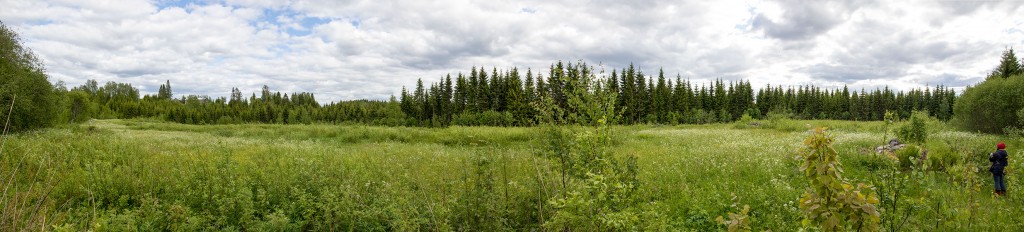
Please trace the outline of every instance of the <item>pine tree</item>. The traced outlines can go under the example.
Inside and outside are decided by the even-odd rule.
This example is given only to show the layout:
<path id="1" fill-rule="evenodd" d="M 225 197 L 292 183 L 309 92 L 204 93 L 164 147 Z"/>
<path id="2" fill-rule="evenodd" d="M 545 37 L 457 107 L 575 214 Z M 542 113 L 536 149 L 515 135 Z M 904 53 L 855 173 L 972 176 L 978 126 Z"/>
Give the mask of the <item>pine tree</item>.
<path id="1" fill-rule="evenodd" d="M 467 110 L 467 103 L 468 93 L 469 89 L 467 81 L 465 77 L 462 73 L 459 73 L 456 79 L 456 82 L 453 91 L 453 98 L 454 110 L 453 114 L 459 114 Z"/>
<path id="2" fill-rule="evenodd" d="M 525 82 L 524 91 L 524 99 L 523 99 L 527 105 L 535 101 L 536 97 L 536 93 L 533 74 L 532 75 L 532 70 L 528 68 Z"/>
<path id="3" fill-rule="evenodd" d="M 1010 48 L 1003 52 L 1000 62 L 999 66 L 989 75 L 988 79 L 999 77 L 1005 79 L 1018 74 L 1024 73 L 1024 69 L 1022 69 L 1022 66 L 1015 54 L 1012 48 Z"/>
<path id="4" fill-rule="evenodd" d="M 468 86 L 466 88 L 467 97 L 465 98 L 468 111 L 473 112 L 481 112 L 479 104 L 480 98 L 478 92 L 480 84 L 479 75 L 475 66 L 471 70 Z"/>
<path id="5" fill-rule="evenodd" d="M 528 100 L 518 73 L 517 69 L 513 68 L 507 78 L 506 93 L 507 99 L 506 101 L 508 109 L 512 114 L 517 125 L 528 125 L 532 124 L 532 117 Z"/>
<path id="6" fill-rule="evenodd" d="M 173 98 L 173 94 L 169 80 L 167 80 L 165 84 L 163 84 L 159 87 L 158 96 L 161 99 L 171 99 Z"/>
<path id="7" fill-rule="evenodd" d="M 443 114 L 443 118 L 446 123 L 451 120 L 452 116 L 454 112 L 454 108 L 452 101 L 454 93 L 451 76 L 449 73 L 445 78 L 443 88 L 441 100 L 442 104 Z"/>
<path id="8" fill-rule="evenodd" d="M 637 91 L 635 77 L 635 72 L 633 64 L 632 64 L 626 69 L 622 70 L 622 96 L 620 96 L 623 102 L 621 108 L 625 110 L 624 119 L 627 123 L 634 123 L 637 121 L 638 107 L 636 92 Z"/>
<path id="9" fill-rule="evenodd" d="M 667 85 L 666 81 L 664 77 L 664 72 L 662 68 L 659 72 L 657 83 L 651 91 L 653 91 L 652 96 L 652 106 L 651 113 L 656 116 L 659 122 L 666 117 L 665 113 L 667 113 L 666 106 L 668 100 L 664 97 L 664 93 L 667 89 Z"/>
<path id="10" fill-rule="evenodd" d="M 479 111 L 484 111 L 491 110 L 491 99 L 493 94 L 491 91 L 489 80 L 486 72 L 482 67 L 478 73 L 477 72 L 479 82 L 476 90 L 477 94 L 477 102 L 476 104 Z"/>
<path id="11" fill-rule="evenodd" d="M 412 109 L 414 117 L 418 119 L 422 126 L 422 121 L 427 119 L 426 111 L 425 111 L 427 103 L 427 94 L 425 89 L 423 85 L 422 79 L 417 79 L 417 85 L 414 91 L 413 98 L 414 103 Z"/>

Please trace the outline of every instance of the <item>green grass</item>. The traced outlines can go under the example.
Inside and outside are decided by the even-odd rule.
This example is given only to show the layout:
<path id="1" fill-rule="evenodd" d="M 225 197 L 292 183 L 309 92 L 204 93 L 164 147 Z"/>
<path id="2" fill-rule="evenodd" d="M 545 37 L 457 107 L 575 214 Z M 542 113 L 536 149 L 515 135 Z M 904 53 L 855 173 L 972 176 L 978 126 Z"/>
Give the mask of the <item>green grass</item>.
<path id="1" fill-rule="evenodd" d="M 538 228 L 551 213 L 545 196 L 558 194 L 552 183 L 558 181 L 557 165 L 536 155 L 540 128 L 456 127 L 439 129 L 423 128 L 320 125 L 187 125 L 141 120 L 99 120 L 80 125 L 12 135 L 0 158 L 0 172 L 4 177 L 2 230 L 25 228 L 74 231 L 90 230 L 224 230 L 228 231 L 305 230 L 482 230 L 489 227 L 504 230 L 526 230 Z M 802 213 L 795 203 L 807 184 L 797 169 L 796 153 L 811 126 L 830 126 L 847 176 L 854 182 L 872 182 L 892 161 L 868 153 L 871 147 L 884 143 L 881 122 L 815 121 L 790 121 L 777 129 L 762 129 L 730 124 L 671 126 L 616 126 L 614 153 L 638 156 L 640 186 L 637 198 L 656 206 L 648 208 L 667 216 L 668 230 L 723 230 L 713 219 L 729 212 L 733 193 L 750 208 L 754 230 L 792 231 L 802 228 Z M 993 199 L 991 177 L 983 170 L 973 170 L 969 176 L 981 182 L 974 194 L 948 171 L 928 171 L 917 177 L 920 183 L 907 189 L 914 209 L 902 230 L 1013 230 L 1024 225 L 1022 199 L 1016 190 L 1024 181 L 1010 168 L 1008 199 Z M 1020 139 L 953 131 L 938 123 L 932 123 L 929 144 L 946 143 L 961 163 L 972 163 L 984 170 L 988 165 L 985 157 L 997 141 L 1008 142 L 1013 168 L 1021 166 L 1015 149 L 1024 146 Z M 973 215 L 966 213 L 972 200 L 977 200 Z"/>

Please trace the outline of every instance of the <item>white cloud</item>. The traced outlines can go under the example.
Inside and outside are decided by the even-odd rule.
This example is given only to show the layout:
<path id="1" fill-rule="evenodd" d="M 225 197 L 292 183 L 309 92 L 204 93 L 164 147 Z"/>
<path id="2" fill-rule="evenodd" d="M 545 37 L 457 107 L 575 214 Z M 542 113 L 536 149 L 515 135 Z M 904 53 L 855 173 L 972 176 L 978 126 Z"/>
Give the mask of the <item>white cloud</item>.
<path id="1" fill-rule="evenodd" d="M 801 1 L 724 1 L 712 2 L 642 1 L 546 1 L 486 2 L 462 0 L 432 1 L 341 1 L 327 0 L 265 1 L 243 0 L 205 1 L 174 5 L 174 1 L 48 1 L 0 0 L 0 19 L 17 30 L 44 62 L 53 78 L 75 86 L 87 80 L 129 82 L 150 93 L 165 80 L 171 80 L 176 93 L 226 96 L 233 86 L 252 93 L 264 85 L 283 92 L 313 91 L 323 102 L 362 98 L 385 99 L 420 77 L 432 82 L 447 73 L 466 72 L 472 66 L 534 68 L 534 73 L 546 73 L 546 66 L 558 60 L 582 60 L 611 69 L 634 63 L 653 75 L 662 67 L 670 77 L 677 74 L 700 81 L 717 78 L 750 80 L 754 86 L 812 84 L 828 86 L 849 85 L 854 89 L 888 86 L 899 89 L 941 84 L 958 87 L 978 82 L 996 63 L 1004 47 L 1024 48 L 1024 11 L 1017 2 L 851 1 L 808 3 Z"/>

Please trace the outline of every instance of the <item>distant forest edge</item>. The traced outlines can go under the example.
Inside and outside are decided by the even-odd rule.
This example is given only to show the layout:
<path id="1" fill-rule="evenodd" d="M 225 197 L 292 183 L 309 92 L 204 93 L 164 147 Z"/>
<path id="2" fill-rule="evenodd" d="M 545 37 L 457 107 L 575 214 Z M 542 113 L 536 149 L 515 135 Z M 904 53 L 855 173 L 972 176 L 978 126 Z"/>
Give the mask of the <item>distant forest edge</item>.
<path id="1" fill-rule="evenodd" d="M 443 127 L 451 125 L 530 126 L 537 123 L 539 101 L 553 101 L 561 114 L 570 115 L 575 113 L 569 106 L 566 95 L 588 90 L 614 94 L 616 110 L 622 114 L 616 124 L 693 124 L 731 122 L 746 116 L 753 119 L 764 118 L 769 113 L 797 119 L 882 120 L 886 111 L 894 112 L 900 118 L 907 118 L 915 111 L 926 111 L 930 116 L 943 121 L 952 119 L 964 129 L 993 133 L 1016 131 L 1024 124 L 1024 78 L 1020 78 L 1022 66 L 1012 49 L 1004 50 L 1001 62 L 983 83 L 966 89 L 961 96 L 943 85 L 906 91 L 894 91 L 887 87 L 873 90 L 825 89 L 814 86 L 765 86 L 755 92 L 749 81 L 716 81 L 698 84 L 676 75 L 673 79 L 660 70 L 656 75 L 648 75 L 634 65 L 604 73 L 583 62 L 558 62 L 550 66 L 546 76 L 527 69 L 524 78 L 519 68 L 501 69 L 471 68 L 469 74 L 446 75 L 436 83 L 424 84 L 421 78 L 411 90 L 403 87 L 400 95 L 389 100 L 352 100 L 320 104 L 310 92 L 283 94 L 264 86 L 260 93 L 246 97 L 235 87 L 228 98 L 191 95 L 174 98 L 170 81 L 161 85 L 157 94 L 141 96 L 138 89 L 127 83 L 108 82 L 101 86 L 95 79 L 69 90 L 60 82 L 51 86 L 42 63 L 28 48 L 23 46 L 15 33 L 0 22 L 0 108 L 11 114 L 9 127 L 14 131 L 45 127 L 61 123 L 80 122 L 93 118 L 154 118 L 189 124 L 275 123 L 284 124 L 333 123 L 354 123 L 374 125 Z M 579 86 L 579 83 L 596 83 L 589 86 Z"/>
<path id="2" fill-rule="evenodd" d="M 759 119 L 769 112 L 783 113 L 797 119 L 880 120 L 888 110 L 906 119 L 913 111 L 928 111 L 931 116 L 943 120 L 951 119 L 957 96 L 952 89 L 940 86 L 903 92 L 886 88 L 869 91 L 851 91 L 847 89 L 824 89 L 812 86 L 783 87 L 769 86 L 755 92 L 748 81 L 729 82 L 717 80 L 708 85 L 696 85 L 677 76 L 674 81 L 665 77 L 662 71 L 656 76 L 643 74 L 641 70 L 629 67 L 602 77 L 595 75 L 593 68 L 583 63 L 569 63 L 557 62 L 546 77 L 527 71 L 524 79 L 517 68 L 506 70 L 491 69 L 490 73 L 473 67 L 468 75 L 449 75 L 427 87 L 421 79 L 411 92 L 404 88 L 400 96 L 386 101 L 362 100 L 333 102 L 323 105 L 319 104 L 312 93 L 273 93 L 267 85 L 259 92 L 246 97 L 235 87 L 229 98 L 211 98 L 207 96 L 189 95 L 173 98 L 170 82 L 163 84 L 157 94 L 141 96 L 138 90 L 129 84 L 109 82 L 101 86 L 93 80 L 67 91 L 58 86 L 58 92 L 66 92 L 69 97 L 69 121 L 81 121 L 91 118 L 122 118 L 153 117 L 186 124 L 274 123 L 287 124 L 330 123 L 358 123 L 395 126 L 423 126 L 440 127 L 452 125 L 529 126 L 536 124 L 537 111 L 534 105 L 543 98 L 549 98 L 567 114 L 573 113 L 566 101 L 569 88 L 617 92 L 616 108 L 622 111 L 619 123 L 690 124 L 732 122 L 745 115 Z M 596 86 L 570 86 L 580 77 L 598 81 Z"/>

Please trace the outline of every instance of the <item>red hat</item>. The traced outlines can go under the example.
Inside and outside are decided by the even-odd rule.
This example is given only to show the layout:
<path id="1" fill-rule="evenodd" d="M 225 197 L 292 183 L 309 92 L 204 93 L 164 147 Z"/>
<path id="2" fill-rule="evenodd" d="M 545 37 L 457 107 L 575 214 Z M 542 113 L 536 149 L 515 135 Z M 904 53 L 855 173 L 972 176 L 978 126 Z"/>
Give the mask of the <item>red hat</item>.
<path id="1" fill-rule="evenodd" d="M 997 148 L 1000 149 L 1005 149 L 1006 147 L 1006 145 L 1002 142 L 1001 142 L 997 144 Z"/>

